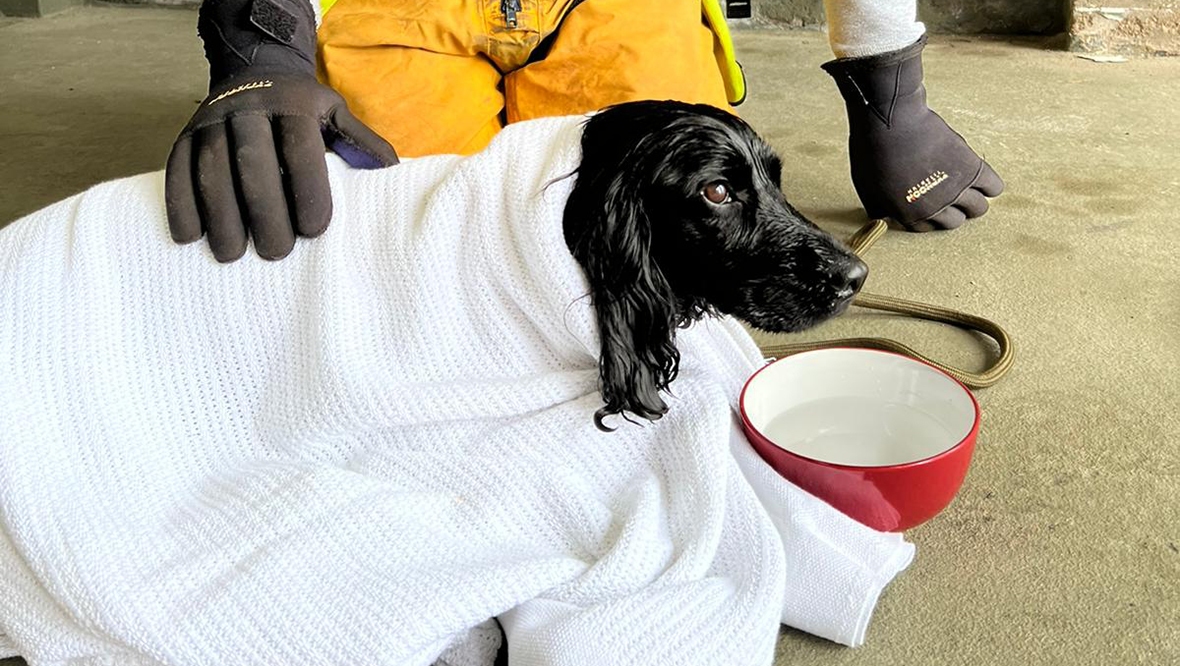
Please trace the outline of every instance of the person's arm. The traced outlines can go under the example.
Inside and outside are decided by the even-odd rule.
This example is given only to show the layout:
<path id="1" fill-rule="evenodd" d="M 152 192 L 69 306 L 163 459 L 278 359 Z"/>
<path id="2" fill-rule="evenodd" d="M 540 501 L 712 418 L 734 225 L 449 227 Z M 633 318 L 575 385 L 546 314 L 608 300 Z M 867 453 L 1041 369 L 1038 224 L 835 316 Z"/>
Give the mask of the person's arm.
<path id="1" fill-rule="evenodd" d="M 324 231 L 331 219 L 332 203 L 324 152 L 330 148 L 355 167 L 376 168 L 398 163 L 393 147 L 351 114 L 342 96 L 317 81 L 315 74 L 315 14 L 306 0 L 204 0 L 199 13 L 198 28 L 210 66 L 210 92 L 177 139 L 168 160 L 166 182 L 167 211 L 171 235 L 177 243 L 190 243 L 206 235 L 216 260 L 230 263 L 245 254 L 249 238 L 253 238 L 256 253 L 267 259 L 281 259 L 292 250 L 296 236 L 315 237 Z"/>
<path id="2" fill-rule="evenodd" d="M 853 184 L 870 218 L 891 218 L 912 232 L 956 228 L 968 219 L 983 215 L 988 209 L 987 197 L 999 196 L 1004 187 L 1002 179 L 943 119 L 927 107 L 921 57 L 926 42 L 924 25 L 916 20 L 916 0 L 825 0 L 830 42 L 837 59 L 824 64 L 823 69 L 834 78 L 846 105 L 849 123 L 849 153 Z"/>

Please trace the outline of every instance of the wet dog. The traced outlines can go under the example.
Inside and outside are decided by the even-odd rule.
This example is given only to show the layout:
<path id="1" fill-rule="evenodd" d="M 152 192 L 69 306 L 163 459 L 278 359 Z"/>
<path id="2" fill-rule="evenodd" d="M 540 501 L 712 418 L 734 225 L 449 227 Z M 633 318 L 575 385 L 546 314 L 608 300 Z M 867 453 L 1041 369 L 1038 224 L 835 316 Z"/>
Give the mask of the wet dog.
<path id="1" fill-rule="evenodd" d="M 804 329 L 845 310 L 868 274 L 865 265 L 841 243 L 814 225 L 787 202 L 781 187 L 781 162 L 770 146 L 739 118 L 710 106 L 655 101 L 619 104 L 594 115 L 587 122 L 582 139 L 583 158 L 563 216 L 566 242 L 589 279 L 601 337 L 600 388 L 605 404 L 594 417 L 602 429 L 604 416 L 629 413 L 653 421 L 668 411 L 661 394 L 677 376 L 679 357 L 675 344 L 675 330 L 707 315 L 730 314 L 768 332 L 789 332 Z"/>

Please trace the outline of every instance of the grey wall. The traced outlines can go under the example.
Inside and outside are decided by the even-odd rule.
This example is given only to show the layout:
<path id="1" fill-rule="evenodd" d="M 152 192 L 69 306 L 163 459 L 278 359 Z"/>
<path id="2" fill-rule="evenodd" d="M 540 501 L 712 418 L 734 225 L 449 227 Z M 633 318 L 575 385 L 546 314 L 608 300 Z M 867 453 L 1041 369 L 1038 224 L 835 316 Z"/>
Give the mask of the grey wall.
<path id="1" fill-rule="evenodd" d="M 72 6 L 84 4 L 85 0 L 0 0 L 0 15 L 18 17 L 36 17 L 48 15 Z"/>
<path id="2" fill-rule="evenodd" d="M 941 33 L 1057 34 L 1066 30 L 1070 0 L 918 0 L 918 15 L 930 32 Z M 753 0 L 753 10 L 758 21 L 790 26 L 819 26 L 824 23 L 823 0 Z"/>

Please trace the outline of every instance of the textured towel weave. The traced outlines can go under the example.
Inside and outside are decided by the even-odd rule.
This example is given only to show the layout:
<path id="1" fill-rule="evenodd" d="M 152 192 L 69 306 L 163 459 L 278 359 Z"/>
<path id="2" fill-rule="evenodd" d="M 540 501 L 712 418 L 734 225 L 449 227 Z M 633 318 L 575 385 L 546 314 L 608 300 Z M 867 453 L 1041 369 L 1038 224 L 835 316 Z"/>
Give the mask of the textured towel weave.
<path id="1" fill-rule="evenodd" d="M 850 645 L 860 643 L 878 592 L 913 556 L 901 536 L 873 533 L 784 481 L 760 462 L 740 432 L 732 411 L 742 382 L 761 362 L 756 347 L 737 322 L 711 319 L 680 333 L 683 366 L 665 419 L 604 434 L 595 429 L 597 335 L 584 277 L 562 241 L 561 214 L 579 158 L 580 117 L 514 124 L 478 156 L 416 159 L 380 172 L 352 171 L 333 158 L 329 164 L 336 211 L 329 232 L 275 263 L 248 256 L 231 265 L 216 265 L 204 244 L 179 247 L 168 240 L 160 173 L 107 183 L 17 222 L 0 234 L 0 631 L 37 664 L 487 664 L 499 645 L 495 616 L 505 627 L 514 664 L 769 664 L 780 620 Z"/>

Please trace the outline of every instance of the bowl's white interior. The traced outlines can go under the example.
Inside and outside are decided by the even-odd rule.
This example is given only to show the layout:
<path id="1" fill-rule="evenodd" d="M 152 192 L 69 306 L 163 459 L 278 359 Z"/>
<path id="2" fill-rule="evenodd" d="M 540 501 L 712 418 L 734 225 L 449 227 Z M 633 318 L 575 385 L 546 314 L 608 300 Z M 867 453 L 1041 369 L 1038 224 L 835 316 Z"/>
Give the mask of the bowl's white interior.
<path id="1" fill-rule="evenodd" d="M 941 371 L 909 358 L 873 350 L 840 348 L 805 352 L 781 359 L 765 368 L 751 380 L 744 394 L 743 408 L 752 426 L 779 447 L 810 459 L 850 466 L 881 466 L 902 464 L 928 458 L 955 446 L 969 434 L 976 420 L 976 404 L 966 389 Z"/>

